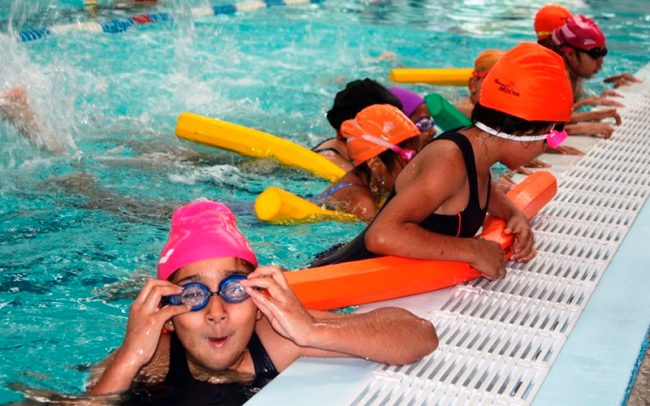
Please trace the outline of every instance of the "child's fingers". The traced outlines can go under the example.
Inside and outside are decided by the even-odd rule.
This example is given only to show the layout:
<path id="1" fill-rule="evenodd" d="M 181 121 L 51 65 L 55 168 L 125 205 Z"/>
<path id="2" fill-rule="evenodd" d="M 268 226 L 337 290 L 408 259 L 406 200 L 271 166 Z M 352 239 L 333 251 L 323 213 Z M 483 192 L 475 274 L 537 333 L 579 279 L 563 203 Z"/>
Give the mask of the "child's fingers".
<path id="1" fill-rule="evenodd" d="M 265 289 L 273 298 L 278 299 L 282 298 L 284 294 L 285 290 L 272 278 L 265 277 L 267 278 L 257 277 L 259 278 L 249 279 L 242 282 L 242 286 L 247 287 L 261 289 Z"/>
<path id="2" fill-rule="evenodd" d="M 168 320 L 178 315 L 192 311 L 191 310 L 191 306 L 181 305 L 175 306 L 177 305 L 167 305 L 162 308 L 160 308 L 156 316 L 159 322 L 163 324 Z"/>

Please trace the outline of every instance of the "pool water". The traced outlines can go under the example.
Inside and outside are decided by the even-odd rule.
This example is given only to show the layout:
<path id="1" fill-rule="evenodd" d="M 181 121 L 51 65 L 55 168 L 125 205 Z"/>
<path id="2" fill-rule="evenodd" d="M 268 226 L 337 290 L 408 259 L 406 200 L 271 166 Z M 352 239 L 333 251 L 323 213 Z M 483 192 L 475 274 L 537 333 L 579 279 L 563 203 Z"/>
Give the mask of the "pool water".
<path id="1" fill-rule="evenodd" d="M 70 153 L 59 157 L 38 150 L 5 123 L 0 123 L 0 138 L 4 151 L 0 158 L 0 306 L 3 318 L 0 340 L 0 403 L 50 391 L 81 394 L 89 368 L 121 343 L 132 297 L 155 270 L 156 259 L 166 237 L 170 213 L 177 205 L 201 197 L 224 201 L 238 214 L 240 227 L 253 244 L 262 263 L 275 263 L 294 270 L 305 266 L 315 253 L 355 235 L 364 226 L 329 222 L 289 227 L 271 226 L 257 221 L 251 209 L 256 195 L 273 184 L 303 196 L 314 196 L 328 184 L 303 172 L 180 141 L 173 134 L 178 114 L 188 111 L 254 127 L 311 147 L 332 134 L 324 116 L 336 92 L 351 80 L 368 76 L 384 83 L 392 67 L 467 67 L 484 48 L 508 48 L 520 41 L 533 40 L 532 17 L 543 2 L 502 1 L 495 3 L 472 1 L 330 1 L 299 7 L 273 7 L 231 16 L 192 17 L 191 9 L 208 4 L 202 1 L 161 1 L 158 6 L 133 10 L 103 9 L 92 15 L 82 12 L 81 1 L 13 1 L 0 4 L 0 89 L 18 85 L 26 88 L 43 129 L 41 137 L 54 137 L 69 147 Z M 589 85 L 590 91 L 601 92 L 601 78 L 624 71 L 633 72 L 647 63 L 650 46 L 650 2 L 617 1 L 615 9 L 606 1 L 560 2 L 574 11 L 595 17 L 608 36 L 609 55 L 601 73 Z M 133 27 L 121 34 L 75 32 L 26 43 L 15 42 L 15 32 L 75 21 L 104 20 L 154 11 L 169 12 L 174 21 Z M 435 90 L 457 100 L 465 89 L 409 86 L 418 91 Z"/>

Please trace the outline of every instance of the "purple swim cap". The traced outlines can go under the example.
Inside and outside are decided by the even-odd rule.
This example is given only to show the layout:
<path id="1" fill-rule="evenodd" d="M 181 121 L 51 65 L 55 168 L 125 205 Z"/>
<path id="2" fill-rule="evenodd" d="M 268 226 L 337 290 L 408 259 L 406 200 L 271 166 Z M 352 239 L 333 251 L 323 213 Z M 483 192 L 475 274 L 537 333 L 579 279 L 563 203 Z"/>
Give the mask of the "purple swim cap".
<path id="1" fill-rule="evenodd" d="M 236 216 L 223 204 L 211 201 L 204 200 L 190 203 L 178 208 L 173 214 L 169 237 L 160 255 L 157 272 L 157 279 L 168 280 L 174 272 L 186 265 L 203 260 L 215 258 L 236 257 L 244 260 L 256 267 L 258 263 L 256 256 L 245 238 L 236 226 Z"/>
<path id="2" fill-rule="evenodd" d="M 416 93 L 412 91 L 406 89 L 394 87 L 393 88 L 389 88 L 389 90 L 394 96 L 398 98 L 402 105 L 402 110 L 405 115 L 409 117 L 412 115 L 419 106 L 425 103 L 423 98 Z"/>

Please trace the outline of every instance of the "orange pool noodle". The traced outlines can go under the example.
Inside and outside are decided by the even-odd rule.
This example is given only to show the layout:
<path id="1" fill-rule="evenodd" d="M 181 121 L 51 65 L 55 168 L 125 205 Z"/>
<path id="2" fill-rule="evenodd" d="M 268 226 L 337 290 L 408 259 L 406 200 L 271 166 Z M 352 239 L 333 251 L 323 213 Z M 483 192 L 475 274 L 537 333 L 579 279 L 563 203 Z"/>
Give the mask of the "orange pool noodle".
<path id="1" fill-rule="evenodd" d="M 391 299 L 441 289 L 471 280 L 481 276 L 480 272 L 470 267 L 468 263 L 449 261 L 423 260 L 391 256 L 374 258 L 301 270 L 285 273 L 290 285 L 304 305 L 310 309 L 325 310 Z M 517 207 L 530 219 L 554 197 L 557 192 L 557 183 L 555 177 L 549 172 L 539 171 L 529 176 L 509 192 L 508 196 Z M 513 237 L 502 233 L 506 223 L 501 219 L 488 216 L 485 220 L 481 237 L 498 242 L 506 252 L 508 258 Z"/>

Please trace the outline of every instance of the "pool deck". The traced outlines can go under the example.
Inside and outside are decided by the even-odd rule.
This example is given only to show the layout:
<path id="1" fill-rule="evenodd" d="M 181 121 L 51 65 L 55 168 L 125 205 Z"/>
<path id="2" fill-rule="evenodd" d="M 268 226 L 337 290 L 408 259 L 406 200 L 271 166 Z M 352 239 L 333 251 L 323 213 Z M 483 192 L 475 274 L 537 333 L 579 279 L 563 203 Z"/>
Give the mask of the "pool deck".
<path id="1" fill-rule="evenodd" d="M 650 252 L 646 238 L 650 235 L 650 205 L 646 200 L 583 309 L 569 334 L 540 386 L 530 399 L 526 399 L 522 404 L 545 405 L 612 405 L 624 403 L 637 368 L 637 361 L 644 351 L 650 319 Z M 370 380 L 378 365 L 360 360 L 320 359 L 301 359 L 295 363 L 246 404 L 251 405 L 286 404 L 335 405 L 350 404 L 364 381 Z M 403 306 L 423 316 L 446 301 L 452 294 L 454 287 L 444 290 L 392 301 L 384 304 Z M 645 82 L 635 87 L 622 90 L 628 103 L 646 103 L 642 114 L 650 115 L 650 64 L 636 74 Z M 578 159 L 574 157 L 545 155 L 541 159 L 553 164 L 552 171 L 561 178 L 563 172 L 569 170 Z M 585 149 L 607 141 L 584 137 L 571 137 L 570 144 Z M 501 404 L 504 398 L 483 397 L 480 403 Z M 648 135 L 650 145 L 650 127 L 647 120 L 641 130 Z M 381 306 L 382 304 L 362 306 L 362 310 Z M 373 403 L 382 404 L 378 398 L 372 398 Z M 399 399 L 389 404 L 407 403 Z M 357 404 L 370 403 L 363 401 Z"/>

